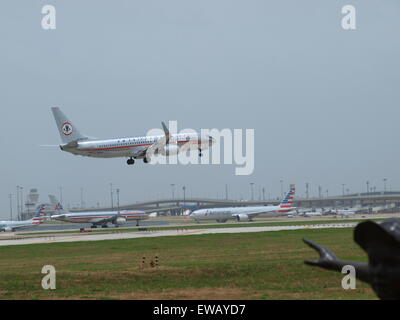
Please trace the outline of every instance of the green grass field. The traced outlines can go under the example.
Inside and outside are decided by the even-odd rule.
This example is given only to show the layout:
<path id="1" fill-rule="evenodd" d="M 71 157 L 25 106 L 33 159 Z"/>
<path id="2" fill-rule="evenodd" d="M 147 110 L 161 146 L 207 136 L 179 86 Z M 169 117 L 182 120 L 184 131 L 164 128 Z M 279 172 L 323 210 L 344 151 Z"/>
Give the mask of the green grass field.
<path id="1" fill-rule="evenodd" d="M 177 236 L 104 241 L 43 244 L 0 247 L 0 299 L 7 299 L 376 299 L 375 295 L 369 286 L 359 281 L 355 290 L 343 290 L 341 286 L 342 274 L 305 266 L 303 260 L 317 258 L 317 254 L 302 242 L 302 238 L 306 237 L 334 250 L 338 256 L 347 260 L 366 261 L 366 255 L 352 240 L 352 227 L 340 229 L 307 229 L 303 230 L 248 233 Z M 41 288 L 42 267 L 49 264 L 57 268 L 56 290 L 45 290 Z M 159 266 L 151 268 L 149 262 L 158 256 Z M 141 269 L 143 257 L 146 257 L 145 268 Z"/>

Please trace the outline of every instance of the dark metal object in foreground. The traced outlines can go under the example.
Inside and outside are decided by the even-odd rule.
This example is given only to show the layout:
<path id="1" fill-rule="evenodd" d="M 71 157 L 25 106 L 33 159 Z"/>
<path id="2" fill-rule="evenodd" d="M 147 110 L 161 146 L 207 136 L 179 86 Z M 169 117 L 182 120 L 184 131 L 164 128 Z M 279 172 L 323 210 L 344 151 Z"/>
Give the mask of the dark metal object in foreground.
<path id="1" fill-rule="evenodd" d="M 305 264 L 319 267 L 340 272 L 345 265 L 352 265 L 356 269 L 356 278 L 369 283 L 377 295 L 381 299 L 400 299 L 400 218 L 390 218 L 380 223 L 369 221 L 359 223 L 354 230 L 354 241 L 368 254 L 368 263 L 353 262 L 340 260 L 332 251 L 309 240 L 303 239 L 305 243 L 318 252 L 320 256 L 318 260 L 306 260 Z"/>

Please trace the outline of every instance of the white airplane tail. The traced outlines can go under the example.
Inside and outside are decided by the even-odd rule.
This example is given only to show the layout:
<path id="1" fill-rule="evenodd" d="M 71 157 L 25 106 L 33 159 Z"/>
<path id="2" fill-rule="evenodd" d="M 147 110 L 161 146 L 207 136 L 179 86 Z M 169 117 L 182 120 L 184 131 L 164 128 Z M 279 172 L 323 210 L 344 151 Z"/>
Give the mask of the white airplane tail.
<path id="1" fill-rule="evenodd" d="M 58 107 L 52 107 L 51 109 L 56 122 L 57 127 L 59 131 L 60 136 L 63 143 L 68 143 L 73 141 L 84 140 L 88 139 L 87 137 L 82 135 L 77 128 L 64 114 Z"/>
<path id="2" fill-rule="evenodd" d="M 59 215 L 60 214 L 64 214 L 68 212 L 66 211 L 65 211 L 61 204 L 62 203 L 57 203 L 55 207 L 54 206 L 54 210 L 55 214 Z"/>

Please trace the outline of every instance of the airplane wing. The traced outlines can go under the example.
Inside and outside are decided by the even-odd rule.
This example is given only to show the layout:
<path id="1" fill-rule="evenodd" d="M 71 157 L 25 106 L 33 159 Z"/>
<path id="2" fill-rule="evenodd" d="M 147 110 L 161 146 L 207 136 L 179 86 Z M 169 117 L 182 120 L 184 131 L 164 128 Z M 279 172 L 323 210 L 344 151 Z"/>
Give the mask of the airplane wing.
<path id="1" fill-rule="evenodd" d="M 139 146 L 141 147 L 136 147 L 134 152 L 133 155 L 136 158 L 138 158 L 146 156 L 146 153 L 149 148 L 148 146 Z"/>
<path id="2" fill-rule="evenodd" d="M 26 227 L 30 227 L 33 225 L 31 224 L 24 224 L 26 225 L 21 225 L 11 226 L 9 226 L 13 228 L 11 229 L 17 229 Z"/>
<path id="3" fill-rule="evenodd" d="M 267 206 L 264 208 L 259 208 L 252 210 L 244 210 L 241 212 L 237 212 L 232 214 L 232 217 L 236 217 L 241 214 L 246 215 L 250 218 L 252 218 L 262 213 L 273 212 L 278 210 L 278 208 L 277 207 L 273 207 L 269 208 Z"/>
<path id="4" fill-rule="evenodd" d="M 277 211 L 280 209 L 276 207 L 272 208 L 265 207 L 265 209 L 260 209 L 248 212 L 245 213 L 250 217 L 253 217 L 258 215 L 262 213 L 265 213 Z"/>
<path id="5" fill-rule="evenodd" d="M 246 214 L 250 217 L 254 217 L 260 214 L 265 213 L 270 213 L 277 212 L 280 210 L 282 210 L 283 209 L 278 207 L 280 206 L 274 206 L 272 207 L 265 207 L 265 209 L 259 209 L 252 211 L 247 212 L 243 213 Z M 296 209 L 295 207 L 291 207 L 286 209 L 289 211 L 292 211 Z"/>
<path id="6" fill-rule="evenodd" d="M 111 216 L 113 217 L 103 218 L 97 218 L 91 219 L 87 222 L 94 224 L 101 224 L 105 223 L 112 222 L 115 220 L 116 216 Z"/>

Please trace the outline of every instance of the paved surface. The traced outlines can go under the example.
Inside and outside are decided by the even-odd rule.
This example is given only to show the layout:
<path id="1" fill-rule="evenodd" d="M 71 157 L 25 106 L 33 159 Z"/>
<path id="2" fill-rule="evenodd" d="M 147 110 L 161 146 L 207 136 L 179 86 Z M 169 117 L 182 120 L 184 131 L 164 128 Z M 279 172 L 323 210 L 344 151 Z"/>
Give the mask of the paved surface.
<path id="1" fill-rule="evenodd" d="M 290 230 L 309 229 L 332 228 L 354 227 L 357 223 L 328 223 L 330 224 L 308 225 L 278 226 L 250 227 L 215 228 L 193 229 L 162 230 L 156 231 L 147 231 L 121 232 L 115 231 L 111 233 L 103 233 L 99 234 L 89 232 L 76 234 L 59 234 L 48 236 L 37 236 L 23 237 L 9 233 L 8 236 L 15 236 L 15 239 L 10 239 L 0 238 L 0 246 L 46 243 L 68 242 L 87 241 L 112 240 L 152 237 L 171 236 L 179 236 L 205 234 L 228 233 L 259 232 Z"/>
<path id="2" fill-rule="evenodd" d="M 39 232 L 48 231 L 75 230 L 82 228 L 90 229 L 91 223 L 62 223 L 58 224 L 43 224 L 35 226 L 23 228 L 20 232 L 28 232 L 35 231 Z M 170 223 L 167 221 L 140 221 L 140 226 L 165 226 Z M 121 226 L 122 228 L 131 227 L 136 227 L 136 221 L 134 222 L 129 222 Z M 98 228 L 100 229 L 100 225 Z"/>

